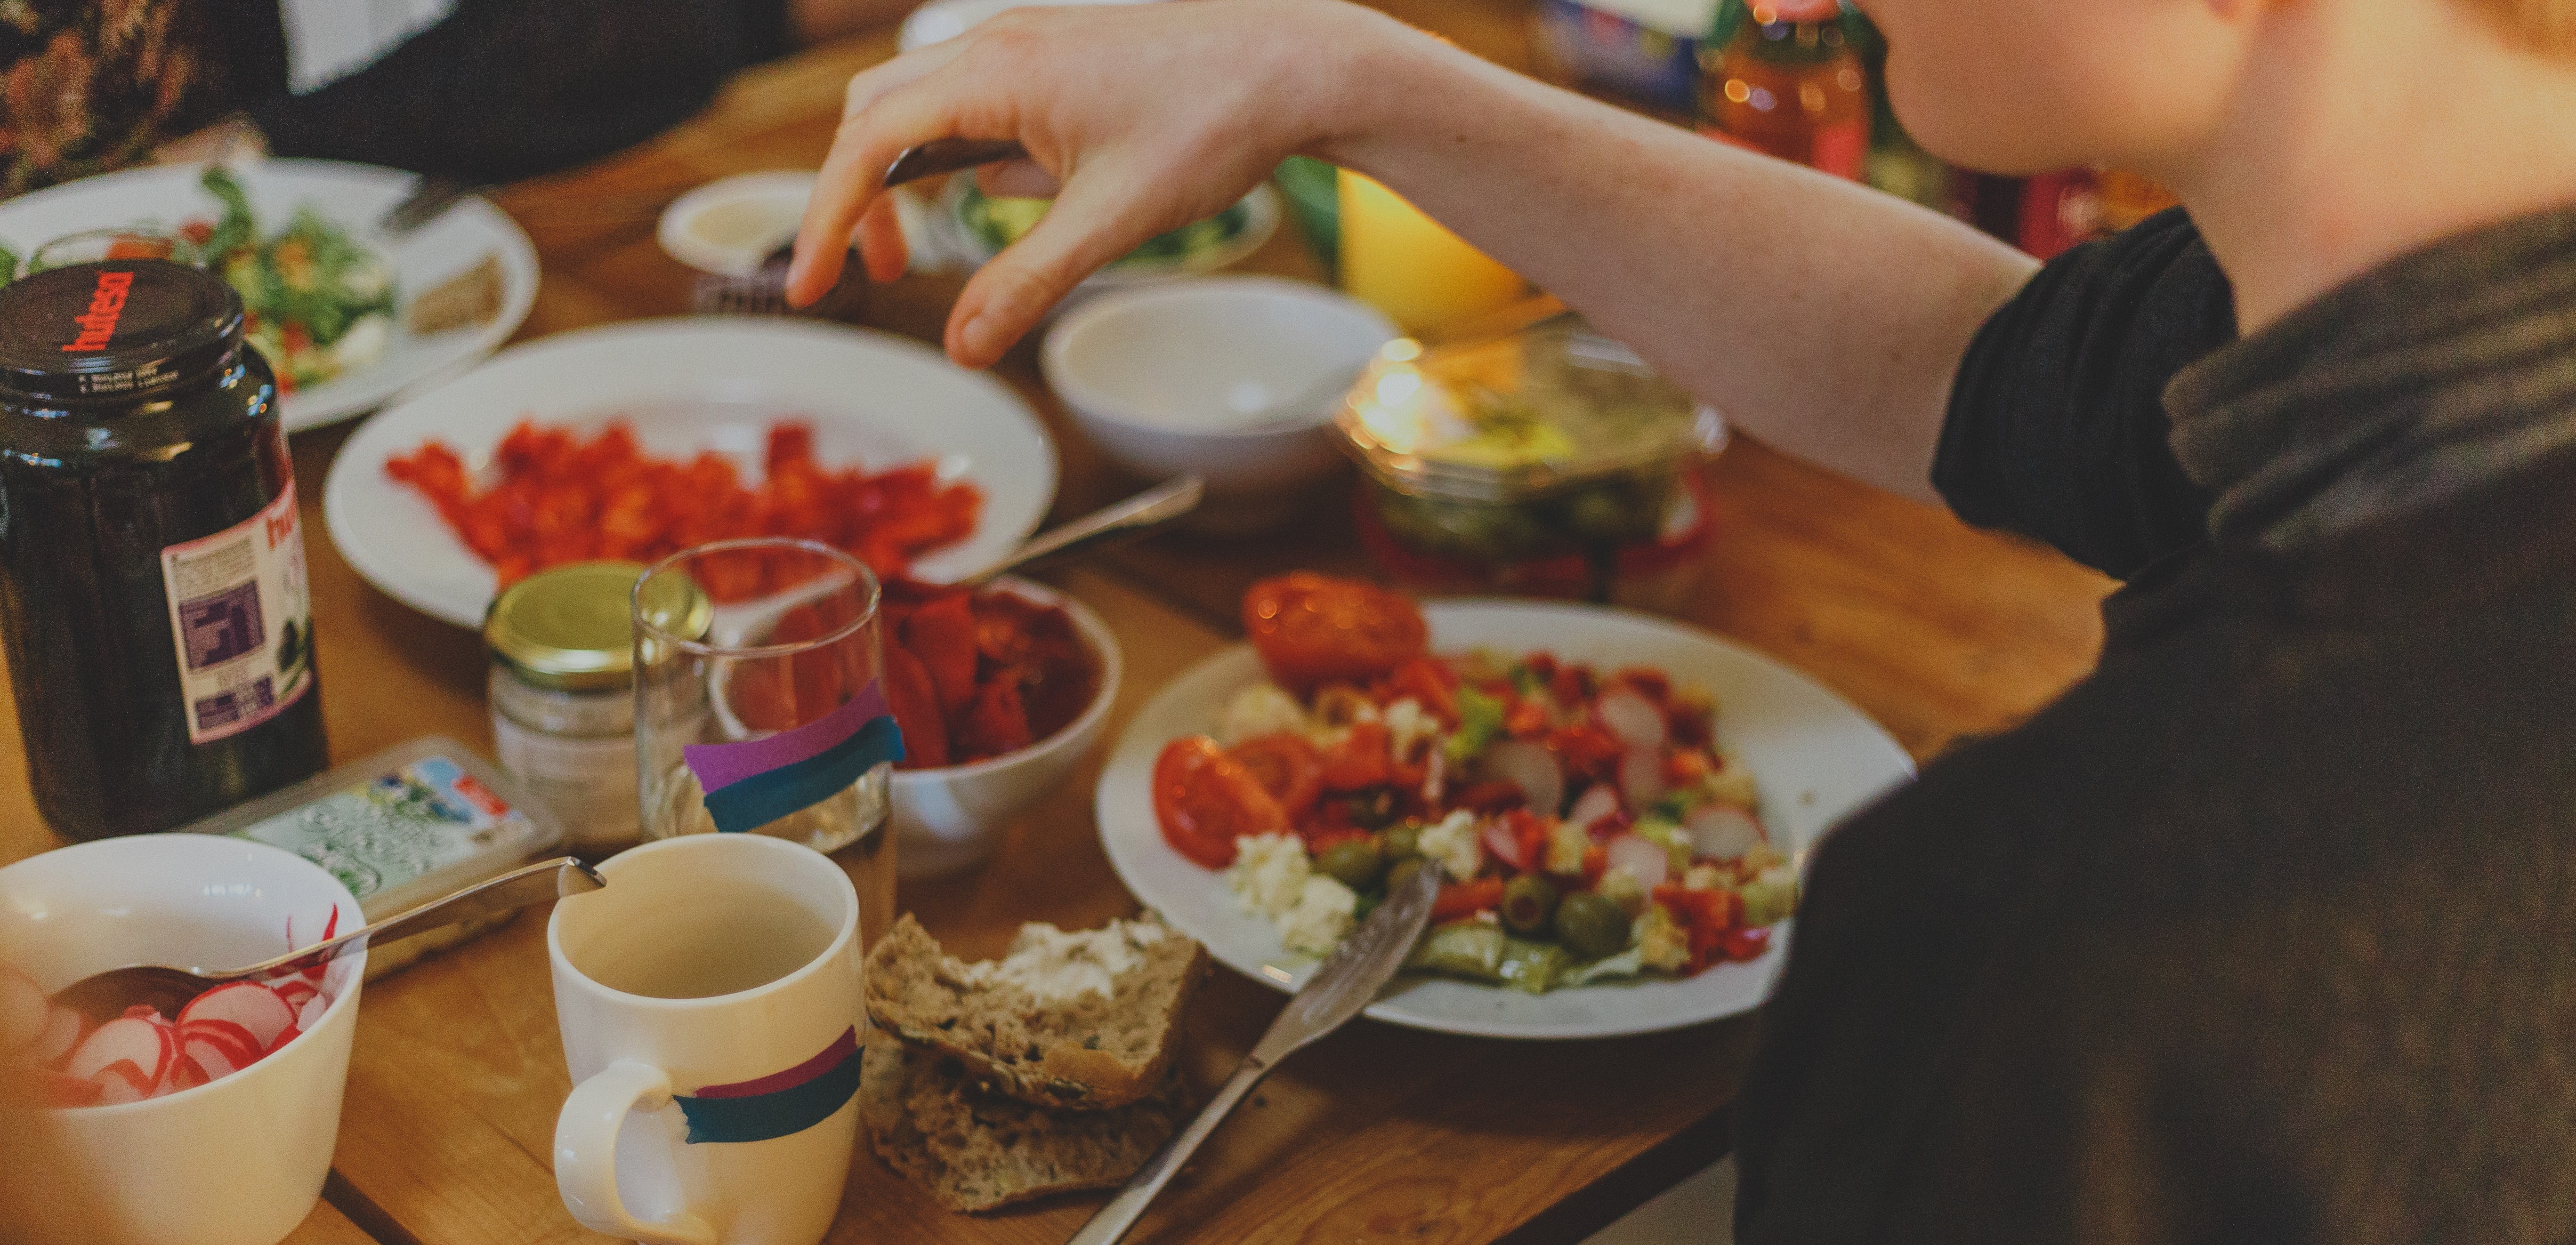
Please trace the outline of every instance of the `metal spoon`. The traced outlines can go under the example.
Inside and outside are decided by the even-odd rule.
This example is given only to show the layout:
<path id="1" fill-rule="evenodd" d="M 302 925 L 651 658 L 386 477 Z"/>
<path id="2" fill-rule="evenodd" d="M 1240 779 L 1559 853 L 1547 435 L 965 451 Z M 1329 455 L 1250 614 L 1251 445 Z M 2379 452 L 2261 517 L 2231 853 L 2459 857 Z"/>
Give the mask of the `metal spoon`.
<path id="1" fill-rule="evenodd" d="M 1202 479 L 1187 474 L 1038 535 L 999 562 L 956 581 L 958 586 L 975 589 L 1002 575 L 1039 562 L 1108 543 L 1180 517 L 1198 506 L 1205 490 Z"/>
<path id="2" fill-rule="evenodd" d="M 118 1017 L 130 1006 L 143 1003 L 172 1019 L 195 997 L 220 985 L 243 980 L 257 980 L 327 962 L 352 949 L 372 944 L 381 945 L 478 916 L 604 888 L 606 879 L 590 866 L 569 855 L 529 865 L 333 938 L 247 967 L 213 971 L 141 964 L 110 970 L 75 981 L 52 998 L 98 1024 Z"/>
<path id="3" fill-rule="evenodd" d="M 1151 1202 L 1208 1136 L 1282 1059 L 1337 1029 L 1367 1006 L 1399 968 L 1424 930 L 1440 883 L 1441 869 L 1416 869 L 1412 884 L 1395 889 L 1333 952 L 1290 1002 L 1231 1078 L 1199 1116 L 1152 1157 L 1115 1195 L 1111 1202 L 1070 1239 L 1067 1245 L 1116 1245 Z"/>

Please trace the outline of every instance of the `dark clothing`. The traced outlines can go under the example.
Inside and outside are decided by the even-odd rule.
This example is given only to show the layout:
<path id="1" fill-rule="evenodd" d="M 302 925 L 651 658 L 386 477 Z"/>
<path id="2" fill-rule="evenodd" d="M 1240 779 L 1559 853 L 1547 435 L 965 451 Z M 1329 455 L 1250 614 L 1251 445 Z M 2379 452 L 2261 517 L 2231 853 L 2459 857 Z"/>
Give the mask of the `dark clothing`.
<path id="1" fill-rule="evenodd" d="M 2576 752 L 2567 734 L 2576 667 L 2576 210 L 2485 229 L 2393 262 L 2185 370 L 2170 388 L 2177 457 L 2214 522 L 2111 598 L 2100 669 L 2023 727 L 1947 755 L 1823 842 L 1739 1113 L 1743 1241 L 2537 1242 L 2576 1239 Z M 2155 478 L 2168 465 L 2098 452 L 2103 434 L 2033 432 L 2023 412 L 1948 443 L 2009 446 L 2024 470 L 2090 472 L 2097 485 L 2029 528 L 2113 564 L 2157 554 L 2155 492 L 2099 484 Z M 2091 301 L 2010 310 L 1997 322 L 2134 317 L 2150 281 L 2122 307 Z M 1999 481 L 1997 514 L 2050 491 L 1960 457 L 1948 478 Z M 2065 422 L 2137 419 L 2134 401 L 2061 407 Z M 2052 323 L 2031 339 L 2096 341 L 2096 325 Z M 2099 252 L 2071 261 L 2098 274 L 2134 257 Z M 1984 409 L 1963 391 L 1953 423 Z"/>
<path id="2" fill-rule="evenodd" d="M 351 160 L 486 182 L 516 179 L 570 166 L 642 140 L 692 114 L 735 70 L 789 50 L 786 0 L 461 0 L 451 15 L 364 68 L 302 96 L 289 93 L 286 36 L 277 0 L 15 0 L 0 3 L 0 197 L 142 162 L 154 146 L 234 112 L 247 112 L 279 155 Z"/>
<path id="3" fill-rule="evenodd" d="M 285 92 L 284 40 L 275 0 L 254 0 L 266 25 L 242 24 L 237 55 L 264 65 L 258 92 L 244 102 L 276 154 L 359 161 L 483 182 L 512 180 L 564 168 L 641 141 L 690 116 L 735 70 L 788 51 L 785 0 L 461 0 L 452 15 L 358 72 L 299 97 Z"/>
<path id="4" fill-rule="evenodd" d="M 2115 238 L 2072 249 L 2048 265 L 1980 330 L 1963 361 L 1933 468 L 1933 482 L 1957 514 L 1973 524 L 2027 534 L 2094 568 L 2121 579 L 2200 538 L 2210 498 L 2183 475 L 2168 447 L 2163 388 L 2178 369 L 2237 337 L 2230 287 L 2187 217 L 2178 208 L 2154 216 Z"/>

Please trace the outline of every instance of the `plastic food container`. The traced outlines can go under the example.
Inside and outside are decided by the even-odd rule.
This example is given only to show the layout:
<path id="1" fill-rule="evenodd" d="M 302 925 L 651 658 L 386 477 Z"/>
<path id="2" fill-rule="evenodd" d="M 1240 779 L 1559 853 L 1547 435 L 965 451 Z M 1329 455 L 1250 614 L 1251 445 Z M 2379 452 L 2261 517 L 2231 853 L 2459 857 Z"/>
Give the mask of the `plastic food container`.
<path id="1" fill-rule="evenodd" d="M 1342 445 L 1362 467 L 1367 484 L 1358 502 L 1363 542 L 1407 585 L 1431 593 L 1511 593 L 1579 598 L 1660 608 L 1688 590 L 1710 515 L 1697 481 L 1697 463 L 1725 443 L 1720 415 L 1647 367 L 1634 353 L 1569 313 L 1517 333 L 1428 349 L 1408 338 L 1384 346 L 1347 397 L 1335 423 Z"/>

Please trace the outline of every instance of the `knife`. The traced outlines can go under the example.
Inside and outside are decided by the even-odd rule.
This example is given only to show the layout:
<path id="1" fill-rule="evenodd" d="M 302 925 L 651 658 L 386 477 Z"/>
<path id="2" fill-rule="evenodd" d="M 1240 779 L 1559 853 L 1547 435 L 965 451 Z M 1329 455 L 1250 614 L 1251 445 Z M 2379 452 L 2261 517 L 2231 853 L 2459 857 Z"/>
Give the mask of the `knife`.
<path id="1" fill-rule="evenodd" d="M 478 187 L 444 177 L 423 175 L 402 199 L 384 213 L 378 223 L 379 230 L 386 236 L 399 237 L 427 224 L 462 199 L 478 193 Z"/>
<path id="2" fill-rule="evenodd" d="M 1067 1245 L 1116 1245 L 1177 1171 L 1251 1090 L 1285 1057 L 1336 1030 L 1366 1007 L 1403 963 L 1426 926 L 1440 884 L 1441 870 L 1426 862 L 1403 887 L 1397 888 L 1339 945 L 1289 1003 L 1214 1099 L 1190 1124 L 1150 1158 L 1099 1213 L 1069 1240 Z"/>
<path id="3" fill-rule="evenodd" d="M 890 187 L 926 176 L 957 171 L 982 165 L 1024 158 L 1027 153 L 1019 142 L 1008 140 L 941 139 L 916 145 L 900 152 L 888 167 L 882 185 Z"/>

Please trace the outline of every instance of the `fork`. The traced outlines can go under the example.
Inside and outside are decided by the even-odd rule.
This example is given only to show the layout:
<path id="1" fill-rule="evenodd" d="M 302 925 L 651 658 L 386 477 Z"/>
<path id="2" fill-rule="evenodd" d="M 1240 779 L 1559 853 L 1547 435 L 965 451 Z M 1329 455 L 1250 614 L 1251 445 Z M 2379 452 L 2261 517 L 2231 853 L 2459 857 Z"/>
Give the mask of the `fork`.
<path id="1" fill-rule="evenodd" d="M 711 274 L 698 277 L 692 292 L 692 309 L 701 314 L 734 315 L 781 315 L 792 313 L 785 295 L 786 273 L 793 254 L 794 236 L 790 236 L 777 245 L 754 273 L 742 276 Z M 923 143 L 902 151 L 889 165 L 882 183 L 888 189 L 919 178 L 1024 157 L 1026 150 L 1014 141 L 946 139 Z"/>

